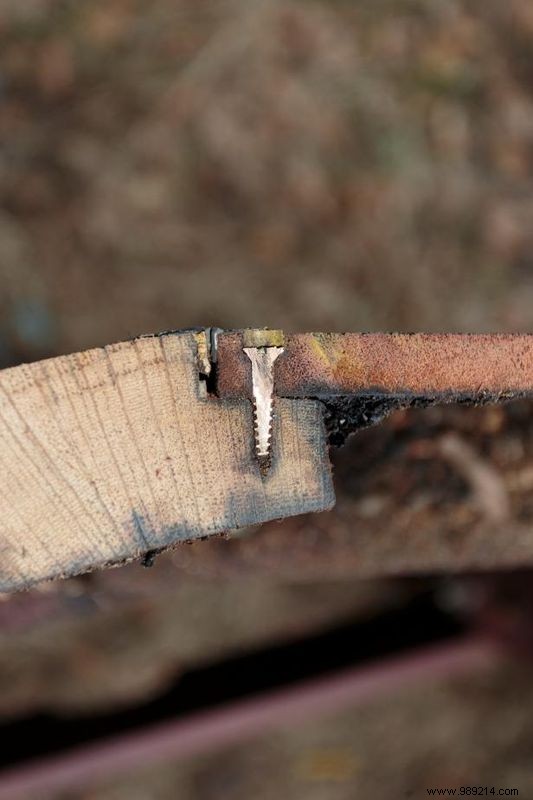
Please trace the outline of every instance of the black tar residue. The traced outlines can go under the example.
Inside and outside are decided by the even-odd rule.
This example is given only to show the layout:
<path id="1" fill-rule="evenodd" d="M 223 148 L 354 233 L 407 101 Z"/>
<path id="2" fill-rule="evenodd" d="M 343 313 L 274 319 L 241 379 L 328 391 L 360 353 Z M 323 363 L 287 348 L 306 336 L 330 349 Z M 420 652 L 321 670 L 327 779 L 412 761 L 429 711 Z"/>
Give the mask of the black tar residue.
<path id="1" fill-rule="evenodd" d="M 381 392 L 324 398 L 319 398 L 325 407 L 325 422 L 329 444 L 336 447 L 343 445 L 350 434 L 380 422 L 394 411 L 404 408 L 425 408 L 432 405 L 453 403 L 465 405 L 480 405 L 517 399 L 523 396 L 524 392 L 511 392 L 504 394 L 481 393 L 474 395 L 455 393 L 441 394 L 434 396 L 416 396 L 409 394 L 394 395 Z"/>

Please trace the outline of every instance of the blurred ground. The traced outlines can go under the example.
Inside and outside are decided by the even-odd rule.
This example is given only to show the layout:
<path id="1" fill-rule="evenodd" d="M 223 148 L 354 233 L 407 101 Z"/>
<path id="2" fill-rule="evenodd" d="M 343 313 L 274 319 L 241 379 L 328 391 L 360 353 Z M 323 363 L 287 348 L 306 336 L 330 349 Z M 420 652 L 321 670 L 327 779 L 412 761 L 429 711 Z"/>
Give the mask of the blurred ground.
<path id="1" fill-rule="evenodd" d="M 533 6 L 529 0 L 329 0 L 209 0 L 205 3 L 134 0 L 0 0 L 0 362 L 2 366 L 115 341 L 143 332 L 196 325 L 283 327 L 287 330 L 531 330 L 533 326 L 533 60 Z M 333 523 L 305 520 L 245 534 L 235 542 L 205 542 L 164 557 L 152 572 L 134 566 L 55 586 L 0 604 L 2 716 L 48 707 L 80 711 L 148 696 L 189 665 L 356 617 L 405 592 L 400 584 L 355 583 L 360 557 L 352 536 L 381 536 L 385 561 L 393 543 L 424 524 L 441 552 L 461 550 L 457 527 L 494 514 L 501 527 L 510 513 L 526 527 L 530 521 L 533 454 L 530 405 L 506 412 L 433 410 L 397 415 L 382 430 L 368 431 L 336 457 L 340 509 Z M 431 692 L 413 689 L 390 707 L 376 706 L 303 732 L 298 730 L 186 766 L 78 797 L 303 797 L 397 796 L 430 780 L 462 780 L 468 760 L 477 782 L 496 780 L 532 794 L 533 772 L 525 755 L 533 741 L 527 714 L 530 680 L 503 672 L 489 681 Z M 439 450 L 444 433 L 456 435 L 503 478 L 504 515 L 469 492 L 468 478 Z M 311 567 L 282 574 L 275 568 L 288 536 L 303 549 Z M 336 750 L 330 759 L 312 755 L 316 747 Z M 416 436 L 400 438 L 412 418 Z"/>
<path id="2" fill-rule="evenodd" d="M 408 689 L 362 708 L 276 732 L 240 747 L 229 747 L 210 757 L 197 758 L 168 770 L 142 770 L 121 786 L 102 785 L 96 793 L 90 790 L 64 796 L 84 800 L 112 800 L 178 797 L 184 800 L 217 800 L 222 797 L 299 800 L 352 799 L 359 796 L 387 800 L 392 797 L 414 799 L 428 797 L 427 788 L 455 788 L 478 785 L 518 789 L 517 797 L 529 797 L 531 793 L 530 749 L 526 743 L 533 739 L 530 705 L 533 699 L 529 670 L 511 669 L 484 672 L 474 678 L 434 681 L 414 689 Z"/>

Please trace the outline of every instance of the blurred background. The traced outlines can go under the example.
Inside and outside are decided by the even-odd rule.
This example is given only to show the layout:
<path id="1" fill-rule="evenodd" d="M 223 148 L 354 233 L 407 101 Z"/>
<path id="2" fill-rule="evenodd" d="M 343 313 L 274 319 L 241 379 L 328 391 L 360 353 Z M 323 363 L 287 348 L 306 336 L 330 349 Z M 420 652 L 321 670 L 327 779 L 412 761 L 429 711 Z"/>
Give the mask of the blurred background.
<path id="1" fill-rule="evenodd" d="M 283 328 L 287 331 L 326 330 L 528 331 L 533 329 L 533 7 L 530 0 L 160 0 L 0 0 L 0 367 L 123 340 L 140 333 L 193 326 Z M 259 675 L 252 694 L 284 682 L 271 664 L 299 665 L 291 683 L 402 649 L 400 619 L 418 648 L 462 629 L 482 628 L 511 641 L 512 657 L 490 659 L 458 673 L 428 669 L 424 679 L 372 694 L 363 702 L 301 722 L 284 719 L 273 729 L 155 764 L 147 757 L 121 775 L 96 774 L 93 781 L 34 795 L 75 800 L 269 798 L 424 797 L 429 787 L 476 785 L 517 788 L 521 797 L 533 796 L 530 634 L 530 573 L 499 573 L 497 566 L 516 567 L 533 521 L 533 404 L 523 401 L 501 408 L 445 408 L 395 413 L 383 426 L 362 432 L 335 454 L 337 510 L 244 531 L 233 539 L 199 542 L 160 556 L 150 571 L 137 564 L 46 586 L 0 601 L 0 736 L 7 743 L 3 763 L 24 773 L 28 761 L 93 737 L 99 740 L 170 716 L 188 704 L 174 695 L 188 678 L 208 669 L 188 706 L 198 708 L 206 685 L 220 703 L 238 695 L 246 664 Z M 479 467 L 490 490 L 479 492 Z"/>

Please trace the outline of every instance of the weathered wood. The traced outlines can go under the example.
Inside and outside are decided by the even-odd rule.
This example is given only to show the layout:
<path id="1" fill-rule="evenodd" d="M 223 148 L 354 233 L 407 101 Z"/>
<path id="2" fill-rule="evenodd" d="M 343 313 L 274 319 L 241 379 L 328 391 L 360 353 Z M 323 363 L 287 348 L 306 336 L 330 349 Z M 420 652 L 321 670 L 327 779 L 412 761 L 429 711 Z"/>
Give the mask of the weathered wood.
<path id="1" fill-rule="evenodd" d="M 331 507 L 334 499 L 321 407 L 316 400 L 276 399 L 271 470 L 262 477 L 254 452 L 252 408 L 247 399 L 222 400 L 208 396 L 205 383 L 199 379 L 198 343 L 203 334 L 180 332 L 139 339 L 3 371 L 0 377 L 0 591 L 23 588 L 43 579 L 73 575 L 100 566 L 119 563 L 172 544 L 273 519 Z"/>

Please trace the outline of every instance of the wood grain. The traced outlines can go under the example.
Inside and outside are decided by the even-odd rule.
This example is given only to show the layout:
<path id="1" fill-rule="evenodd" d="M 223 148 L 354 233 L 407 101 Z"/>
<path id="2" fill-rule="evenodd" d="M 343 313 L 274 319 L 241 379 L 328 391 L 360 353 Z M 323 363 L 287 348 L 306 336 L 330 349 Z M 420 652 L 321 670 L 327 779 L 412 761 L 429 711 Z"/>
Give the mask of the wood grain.
<path id="1" fill-rule="evenodd" d="M 334 498 L 320 403 L 309 400 L 276 399 L 272 467 L 266 478 L 261 476 L 254 452 L 252 409 L 248 399 L 221 400 L 207 395 L 205 383 L 199 379 L 197 333 L 181 332 L 137 339 L 85 352 L 1 371 L 0 375 L 0 591 L 23 588 L 44 579 L 77 574 L 101 566 L 120 563 L 168 545 L 269 520 L 332 507 Z"/>

